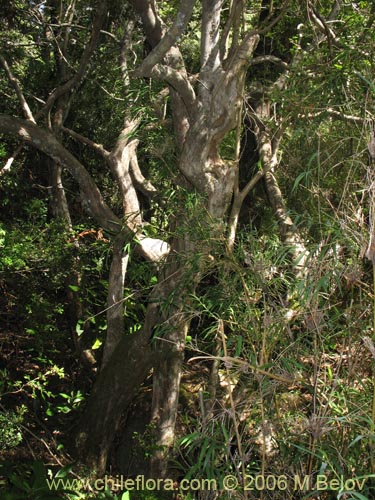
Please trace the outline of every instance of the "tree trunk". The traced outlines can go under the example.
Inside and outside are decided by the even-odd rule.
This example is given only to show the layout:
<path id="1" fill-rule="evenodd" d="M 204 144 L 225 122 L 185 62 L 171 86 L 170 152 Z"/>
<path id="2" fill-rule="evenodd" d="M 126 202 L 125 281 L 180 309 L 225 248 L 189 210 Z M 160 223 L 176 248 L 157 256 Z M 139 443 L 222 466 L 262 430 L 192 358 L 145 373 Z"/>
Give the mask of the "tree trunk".
<path id="1" fill-rule="evenodd" d="M 129 258 L 129 254 L 123 249 L 127 238 L 125 234 L 121 233 L 114 239 L 112 260 L 108 283 L 107 310 L 107 335 L 103 353 L 102 364 L 102 370 L 105 366 L 124 334 L 124 285 L 127 267 Z"/>
<path id="2" fill-rule="evenodd" d="M 205 76 L 206 85 L 201 85 L 201 100 L 190 110 L 189 125 L 183 140 L 179 163 L 179 170 L 188 181 L 187 185 L 191 192 L 197 191 L 198 205 L 201 209 L 199 223 L 204 233 L 204 241 L 191 238 L 197 220 L 185 213 L 186 229 L 185 241 L 172 244 L 163 275 L 152 293 L 146 315 L 145 325 L 142 331 L 131 337 L 132 353 L 126 350 L 127 341 L 121 341 L 99 377 L 80 426 L 82 452 L 81 457 L 96 469 L 103 470 L 115 432 L 130 400 L 129 394 L 134 394 L 136 380 L 140 383 L 147 375 L 154 357 L 159 362 L 155 366 L 153 407 L 152 412 L 155 424 L 154 438 L 158 448 L 152 460 L 152 473 L 156 475 L 165 474 L 167 464 L 165 458 L 174 439 L 174 430 L 178 404 L 178 397 L 185 338 L 189 322 L 185 315 L 186 300 L 198 284 L 210 251 L 210 245 L 225 232 L 223 220 L 232 197 L 235 175 L 235 171 L 231 164 L 222 160 L 219 153 L 219 147 L 226 134 L 236 126 L 242 98 L 245 71 L 259 39 L 258 34 L 248 33 L 225 70 L 217 66 L 216 56 L 213 60 L 208 53 L 214 49 L 213 45 L 205 48 L 207 65 L 211 60 L 216 68 Z M 143 2 L 139 7 L 149 37 L 154 36 L 158 26 L 149 2 Z M 120 368 L 114 359 L 122 360 L 123 365 L 137 365 L 135 349 L 143 360 L 134 370 L 131 377 L 124 374 L 124 368 Z M 194 275 L 180 256 L 191 256 L 200 255 L 200 261 Z M 184 103 L 193 96 L 188 82 L 184 80 L 185 92 L 181 90 Z M 154 341 L 152 350 L 149 342 L 158 324 L 163 334 Z M 127 396 L 116 392 L 121 388 L 111 383 L 112 379 L 121 379 L 126 386 L 122 390 Z M 90 417 L 95 408 L 108 408 L 103 414 L 99 409 L 99 421 Z M 168 60 L 174 62 L 177 56 L 173 53 Z M 218 37 L 213 37 L 211 41 L 216 47 Z M 179 74 L 183 79 L 184 71 L 182 67 Z M 176 79 L 176 86 L 181 85 L 181 80 Z M 103 431 L 103 425 L 111 427 Z M 178 129 L 184 129 L 180 122 Z M 219 235 L 214 232 L 219 228 Z"/>
<path id="3" fill-rule="evenodd" d="M 163 310 L 159 330 L 153 338 L 153 350 L 158 353 L 158 362 L 155 366 L 153 381 L 152 419 L 154 444 L 156 448 L 151 459 L 150 468 L 151 476 L 155 478 L 167 476 L 168 466 L 168 454 L 175 438 L 175 426 L 178 409 L 180 384 L 186 336 L 188 332 L 190 320 L 186 312 L 190 294 L 194 292 L 199 279 L 200 272 L 193 269 L 189 260 L 194 254 L 195 247 L 190 234 L 185 234 L 182 239 L 175 238 L 173 242 L 169 257 L 160 277 L 160 282 L 165 284 L 163 299 L 159 307 Z"/>
<path id="4" fill-rule="evenodd" d="M 173 245 L 166 262 L 165 267 L 160 273 L 159 282 L 154 288 L 150 295 L 144 323 L 142 330 L 131 335 L 124 335 L 108 357 L 99 375 L 78 428 L 76 443 L 79 455 L 83 461 L 99 474 L 104 473 L 111 447 L 122 418 L 141 384 L 146 378 L 152 368 L 160 368 L 163 374 L 167 373 L 167 383 L 162 379 L 162 389 L 155 392 L 153 414 L 158 423 L 167 424 L 162 433 L 163 440 L 155 435 L 155 441 L 159 443 L 164 451 L 164 440 L 170 441 L 170 430 L 174 429 L 175 411 L 177 411 L 180 367 L 184 346 L 186 327 L 186 321 L 182 313 L 187 295 L 186 281 L 188 277 L 184 266 L 180 264 L 176 250 L 182 250 L 184 246 L 179 243 Z M 173 371 L 173 377 L 169 376 L 169 370 Z M 164 398 L 166 389 L 169 394 Z"/>
<path id="5" fill-rule="evenodd" d="M 175 435 L 175 425 L 177 415 L 182 367 L 185 340 L 189 325 L 188 320 L 181 320 L 180 324 L 174 326 L 173 333 L 159 341 L 165 344 L 159 348 L 159 361 L 155 368 L 155 373 L 153 379 L 152 417 L 151 422 L 155 427 L 154 436 L 156 449 L 151 459 L 150 469 L 151 477 L 158 478 L 166 477 L 168 472 L 168 455 L 170 448 L 174 443 Z"/>
<path id="6" fill-rule="evenodd" d="M 88 400 L 84 415 L 79 424 L 76 434 L 75 445 L 79 458 L 99 476 L 104 474 L 111 447 L 125 410 L 129 405 L 134 397 L 140 385 L 148 375 L 155 361 L 155 354 L 152 350 L 148 341 L 152 325 L 154 324 L 155 304 L 151 304 L 148 311 L 146 322 L 143 332 L 123 337 L 110 358 L 110 363 L 106 363 L 100 373 Z"/>

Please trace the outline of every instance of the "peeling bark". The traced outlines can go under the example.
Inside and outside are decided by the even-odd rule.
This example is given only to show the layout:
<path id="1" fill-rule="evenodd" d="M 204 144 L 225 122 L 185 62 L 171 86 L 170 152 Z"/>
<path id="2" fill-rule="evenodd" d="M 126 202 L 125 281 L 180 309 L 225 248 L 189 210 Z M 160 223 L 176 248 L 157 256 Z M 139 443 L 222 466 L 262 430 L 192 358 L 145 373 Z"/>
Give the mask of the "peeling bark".
<path id="1" fill-rule="evenodd" d="M 207 86 L 213 81 L 212 79 L 215 73 L 221 65 L 220 50 L 220 30 L 221 11 L 224 1 L 222 0 L 203 0 L 202 5 L 202 18 L 201 41 L 201 72 L 200 77 L 203 87 Z"/>
<path id="2" fill-rule="evenodd" d="M 212 220 L 222 220 L 228 208 L 233 192 L 235 177 L 235 170 L 230 162 L 224 162 L 219 153 L 219 147 L 226 134 L 236 126 L 242 99 L 245 72 L 259 39 L 256 33 L 248 34 L 238 49 L 224 72 L 220 58 L 220 38 L 219 29 L 222 0 L 206 0 L 203 5 L 202 38 L 202 64 L 199 80 L 199 97 L 195 96 L 186 75 L 186 71 L 177 48 L 164 53 L 164 65 L 155 67 L 150 73 L 151 77 L 165 80 L 173 89 L 175 93 L 173 102 L 175 130 L 184 131 L 177 136 L 181 151 L 178 167 L 182 174 L 203 197 L 207 212 L 207 219 L 203 222 L 207 227 L 207 235 L 211 232 Z M 159 365 L 155 368 L 153 394 L 154 394 L 152 411 L 155 427 L 155 443 L 159 447 L 152 459 L 152 475 L 160 477 L 166 474 L 168 450 L 174 439 L 174 428 L 176 419 L 182 359 L 185 337 L 190 323 L 183 315 L 183 305 L 173 307 L 164 322 L 168 327 L 167 331 L 158 342 Z M 157 19 L 150 2 L 134 2 L 135 8 L 140 14 L 145 25 L 145 32 L 151 44 L 156 44 L 163 30 L 161 21 Z M 167 273 L 174 285 L 174 292 L 188 279 L 192 280 L 186 273 L 183 262 L 172 272 L 167 263 Z M 195 244 L 187 238 L 178 250 L 172 245 L 171 256 L 175 250 L 179 254 L 185 255 L 196 250 Z M 175 105 L 178 100 L 183 102 L 188 111 L 179 115 L 175 110 Z M 193 279 L 192 288 L 200 281 L 200 272 Z M 211 250 L 207 244 L 204 253 L 208 255 Z M 204 267 L 204 256 L 202 262 L 202 272 Z M 186 300 L 186 292 L 181 295 Z"/>
<path id="3" fill-rule="evenodd" d="M 225 162 L 220 156 L 219 147 L 226 134 L 236 127 L 240 113 L 245 74 L 259 40 L 259 35 L 255 31 L 246 33 L 241 43 L 237 40 L 232 52 L 224 67 L 220 58 L 220 36 L 219 32 L 221 1 L 204 1 L 203 39 L 202 44 L 203 50 L 198 97 L 189 81 L 181 54 L 170 42 L 158 46 L 167 30 L 155 10 L 155 3 L 147 0 L 135 1 L 131 2 L 141 18 L 148 41 L 154 49 L 144 67 L 152 78 L 163 79 L 169 84 L 172 102 L 174 125 L 180 150 L 178 168 L 191 189 L 198 192 L 206 215 L 201 222 L 214 242 L 213 221 L 223 221 L 233 195 L 236 176 L 236 169 L 231 162 Z M 203 252 L 196 241 L 186 234 L 184 240 L 172 242 L 171 249 L 159 278 L 159 283 L 152 292 L 146 314 L 145 324 L 141 332 L 119 342 L 98 380 L 86 411 L 85 429 L 89 418 L 89 426 L 83 441 L 86 456 L 92 459 L 91 464 L 95 464 L 104 469 L 110 446 L 121 417 L 130 401 L 124 397 L 111 394 L 108 389 L 112 384 L 110 373 L 116 378 L 120 367 L 112 365 L 114 360 L 121 358 L 125 366 L 137 364 L 135 350 L 142 352 L 142 366 L 137 368 L 137 378 L 138 384 L 146 377 L 150 368 L 154 366 L 153 406 L 152 411 L 157 449 L 151 461 L 152 475 L 159 477 L 166 474 L 168 451 L 173 441 L 185 338 L 189 325 L 189 319 L 186 315 L 186 303 L 199 282 L 207 264 L 205 260 L 210 252 L 210 242 L 206 242 Z M 259 176 L 239 194 L 232 219 L 233 228 L 243 199 L 256 181 Z M 202 254 L 197 270 L 192 273 L 183 257 L 192 254 Z M 108 409 L 100 423 L 90 417 L 90 408 L 99 407 Z M 130 381 L 126 379 L 126 389 L 134 390 L 135 379 L 131 376 Z M 110 418 L 112 428 L 103 434 L 102 428 Z M 95 460 L 93 440 L 100 457 Z M 235 29 L 239 30 L 237 11 Z M 176 109 L 177 102 L 184 104 Z M 148 363 L 143 363 L 145 356 Z"/>
<path id="4" fill-rule="evenodd" d="M 108 158 L 108 162 L 119 186 L 122 195 L 123 211 L 126 223 L 129 228 L 136 233 L 141 229 L 142 223 L 139 200 L 130 174 L 130 167 L 131 155 L 135 150 L 129 150 L 129 139 L 130 135 L 136 128 L 139 122 L 132 120 L 126 120 L 125 127 L 120 134 L 115 146 L 110 154 Z"/>

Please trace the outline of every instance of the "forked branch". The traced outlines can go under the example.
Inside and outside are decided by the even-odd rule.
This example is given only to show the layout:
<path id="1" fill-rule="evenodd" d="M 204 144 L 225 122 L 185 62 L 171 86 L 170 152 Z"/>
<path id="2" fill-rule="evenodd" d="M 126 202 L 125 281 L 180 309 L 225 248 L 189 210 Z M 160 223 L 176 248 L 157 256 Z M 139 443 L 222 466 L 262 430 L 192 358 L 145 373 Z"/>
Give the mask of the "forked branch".
<path id="1" fill-rule="evenodd" d="M 44 107 L 40 110 L 36 116 L 37 117 L 41 116 L 49 111 L 57 99 L 78 86 L 82 80 L 87 70 L 90 59 L 96 49 L 98 43 L 102 25 L 107 11 L 107 0 L 101 0 L 97 2 L 97 8 L 92 30 L 91 37 L 83 52 L 78 69 L 75 75 L 65 83 L 57 87 L 49 96 Z"/>
<path id="2" fill-rule="evenodd" d="M 174 45 L 185 30 L 191 17 L 196 0 L 182 0 L 180 6 L 179 12 L 178 12 L 171 28 L 167 31 L 159 42 L 148 55 L 134 72 L 134 76 L 138 77 L 143 76 L 151 76 L 150 73 L 153 67 L 160 63 L 171 48 Z"/>

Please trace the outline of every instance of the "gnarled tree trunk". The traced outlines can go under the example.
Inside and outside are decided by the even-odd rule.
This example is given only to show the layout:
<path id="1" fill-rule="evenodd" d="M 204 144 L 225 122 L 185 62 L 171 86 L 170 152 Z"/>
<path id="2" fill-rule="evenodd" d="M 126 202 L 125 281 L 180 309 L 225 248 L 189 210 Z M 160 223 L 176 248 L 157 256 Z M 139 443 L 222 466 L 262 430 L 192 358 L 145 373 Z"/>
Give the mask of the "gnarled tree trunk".
<path id="1" fill-rule="evenodd" d="M 185 314 L 185 303 L 197 285 L 204 270 L 205 261 L 210 252 L 210 237 L 214 236 L 212 227 L 223 221 L 233 193 L 235 170 L 230 162 L 224 162 L 219 153 L 219 147 L 226 134 L 236 126 L 243 93 L 244 76 L 259 38 L 256 32 L 247 33 L 241 43 L 232 50 L 230 59 L 225 59 L 225 51 L 220 50 L 222 43 L 219 36 L 219 25 L 222 1 L 204 1 L 201 76 L 197 95 L 188 80 L 181 55 L 173 45 L 192 9 L 193 1 L 182 2 L 180 11 L 176 19 L 185 19 L 184 23 L 174 25 L 170 31 L 163 36 L 165 29 L 151 2 L 132 2 L 142 18 L 147 37 L 154 48 L 135 74 L 166 80 L 174 97 L 173 106 L 177 102 L 182 103 L 182 107 L 173 111 L 175 130 L 181 152 L 178 166 L 181 173 L 188 182 L 184 181 L 185 188 L 198 193 L 201 212 L 206 214 L 201 223 L 207 236 L 196 275 L 192 276 L 182 256 L 193 255 L 197 249 L 197 244 L 188 233 L 183 240 L 172 243 L 170 253 L 157 285 L 151 295 L 144 327 L 141 332 L 122 340 L 117 346 L 110 360 L 99 377 L 85 413 L 80 432 L 82 456 L 99 471 L 103 470 L 115 430 L 130 400 L 129 395 L 134 389 L 135 377 L 139 384 L 147 375 L 150 368 L 154 365 L 154 393 L 152 410 L 155 442 L 157 449 L 152 460 L 152 475 L 160 477 L 166 473 L 168 449 L 174 441 L 174 430 L 177 411 L 182 358 L 189 319 Z M 137 363 L 137 350 L 143 359 L 129 378 L 128 367 Z M 123 379 L 122 395 L 118 394 L 119 386 L 112 381 Z M 155 327 L 162 333 L 151 342 Z M 114 360 L 123 359 L 121 368 Z M 191 214 L 185 214 L 185 220 L 190 221 Z M 96 408 L 94 417 L 91 413 Z M 169 303 L 169 309 L 164 306 Z"/>

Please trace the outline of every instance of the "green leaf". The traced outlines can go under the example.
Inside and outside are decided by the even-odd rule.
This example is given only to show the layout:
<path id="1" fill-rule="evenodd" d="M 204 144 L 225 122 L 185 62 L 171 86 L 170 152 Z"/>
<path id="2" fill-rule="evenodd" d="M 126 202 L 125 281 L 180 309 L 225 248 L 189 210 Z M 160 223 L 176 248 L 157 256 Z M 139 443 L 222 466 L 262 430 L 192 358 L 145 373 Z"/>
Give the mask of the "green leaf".
<path id="1" fill-rule="evenodd" d="M 243 340 L 243 339 L 242 335 L 239 335 L 237 339 L 236 351 L 235 352 L 235 357 L 239 357 L 242 350 Z"/>
<path id="2" fill-rule="evenodd" d="M 76 332 L 78 336 L 78 337 L 82 335 L 84 331 L 81 325 L 82 321 L 78 321 L 76 325 Z"/>
<path id="3" fill-rule="evenodd" d="M 39 461 L 34 462 L 32 467 L 33 469 L 34 474 L 34 478 L 33 489 L 42 489 L 46 488 L 46 470 L 44 465 L 43 462 Z"/>
<path id="4" fill-rule="evenodd" d="M 98 339 L 97 338 L 92 346 L 92 349 L 99 349 L 101 347 L 102 343 L 103 342 Z"/>
<path id="5" fill-rule="evenodd" d="M 355 439 L 351 441 L 348 447 L 349 448 L 351 447 L 356 443 L 361 440 L 366 436 L 362 435 L 358 435 Z"/>

